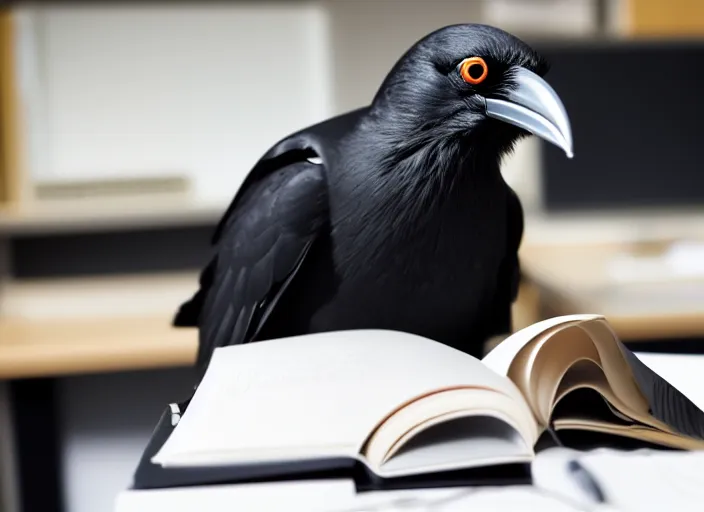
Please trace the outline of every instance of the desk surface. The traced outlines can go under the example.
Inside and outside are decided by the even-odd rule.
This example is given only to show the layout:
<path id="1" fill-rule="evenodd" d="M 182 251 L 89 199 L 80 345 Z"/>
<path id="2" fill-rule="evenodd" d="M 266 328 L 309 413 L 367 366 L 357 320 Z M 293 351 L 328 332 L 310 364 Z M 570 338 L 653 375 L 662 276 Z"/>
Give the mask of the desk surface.
<path id="1" fill-rule="evenodd" d="M 524 247 L 521 252 L 522 269 L 528 280 L 538 288 L 542 301 L 550 316 L 577 313 L 595 313 L 605 315 L 623 340 L 662 339 L 680 337 L 704 337 L 704 275 L 685 276 L 668 273 L 662 266 L 654 263 L 668 244 L 661 242 L 648 245 L 642 244 L 549 245 Z"/>

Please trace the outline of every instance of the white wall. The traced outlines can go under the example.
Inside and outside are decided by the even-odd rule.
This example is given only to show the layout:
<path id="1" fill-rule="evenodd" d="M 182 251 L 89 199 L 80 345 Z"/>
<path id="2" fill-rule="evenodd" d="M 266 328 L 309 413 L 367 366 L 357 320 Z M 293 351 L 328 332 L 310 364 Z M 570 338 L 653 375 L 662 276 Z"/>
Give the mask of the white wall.
<path id="1" fill-rule="evenodd" d="M 301 2 L 238 4 L 156 4 L 152 6 L 118 5 L 48 5 L 34 11 L 35 73 L 39 85 L 31 97 L 41 105 L 34 134 L 39 143 L 38 151 L 46 153 L 32 170 L 36 180 L 184 174 L 192 178 L 199 198 L 229 200 L 248 169 L 272 142 L 303 125 L 323 119 L 330 111 L 326 47 L 326 12 L 320 4 Z"/>
<path id="2" fill-rule="evenodd" d="M 395 62 L 408 48 L 425 35 L 443 26 L 460 22 L 481 22 L 482 3 L 475 0 L 400 0 L 329 0 L 334 106 L 337 111 L 349 110 L 369 103 L 388 71 Z"/>

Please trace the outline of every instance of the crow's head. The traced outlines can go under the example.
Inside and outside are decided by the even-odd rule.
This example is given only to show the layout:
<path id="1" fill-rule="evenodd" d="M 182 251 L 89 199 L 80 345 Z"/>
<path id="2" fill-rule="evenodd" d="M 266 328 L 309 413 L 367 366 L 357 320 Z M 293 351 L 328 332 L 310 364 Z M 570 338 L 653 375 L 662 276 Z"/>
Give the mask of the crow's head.
<path id="1" fill-rule="evenodd" d="M 501 154 L 511 148 L 516 140 L 530 133 L 542 138 L 559 147 L 571 158 L 573 149 L 569 119 L 557 94 L 542 77 L 548 71 L 547 63 L 528 45 L 511 34 L 490 26 L 475 24 L 463 24 L 445 27 L 426 36 L 403 55 L 387 76 L 374 99 L 373 110 L 382 114 L 408 143 L 408 151 L 434 141 L 449 144 L 464 140 L 479 144 L 486 150 Z"/>

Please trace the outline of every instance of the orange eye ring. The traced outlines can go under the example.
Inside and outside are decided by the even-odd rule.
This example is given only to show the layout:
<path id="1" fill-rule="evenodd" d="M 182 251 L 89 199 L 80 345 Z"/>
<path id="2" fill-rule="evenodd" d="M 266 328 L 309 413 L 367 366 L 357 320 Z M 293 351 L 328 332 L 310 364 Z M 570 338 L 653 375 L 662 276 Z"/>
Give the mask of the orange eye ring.
<path id="1" fill-rule="evenodd" d="M 460 65 L 460 73 L 463 79 L 468 83 L 475 85 L 484 81 L 488 74 L 488 67 L 485 61 L 480 57 L 471 57 L 462 61 Z M 470 73 L 470 69 L 474 66 L 479 66 L 482 68 L 482 72 L 480 76 L 475 78 Z"/>

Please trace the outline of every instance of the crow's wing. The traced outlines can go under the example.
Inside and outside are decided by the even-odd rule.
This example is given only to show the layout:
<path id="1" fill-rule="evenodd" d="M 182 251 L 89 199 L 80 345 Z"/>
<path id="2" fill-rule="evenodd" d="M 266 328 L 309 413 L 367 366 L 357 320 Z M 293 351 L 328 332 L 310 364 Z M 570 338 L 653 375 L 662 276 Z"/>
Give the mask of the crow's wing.
<path id="1" fill-rule="evenodd" d="M 310 162 L 315 154 L 299 145 L 292 139 L 288 139 L 269 152 L 251 172 L 218 225 L 213 239 L 215 254 L 201 274 L 199 290 L 189 301 L 183 304 L 175 316 L 174 326 L 197 326 L 199 330 L 198 366 L 204 371 L 215 347 L 251 342 L 261 328 L 281 295 L 303 261 L 311 245 L 328 221 L 326 172 L 324 165 Z"/>

